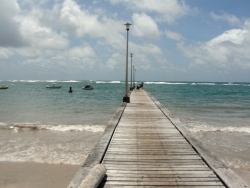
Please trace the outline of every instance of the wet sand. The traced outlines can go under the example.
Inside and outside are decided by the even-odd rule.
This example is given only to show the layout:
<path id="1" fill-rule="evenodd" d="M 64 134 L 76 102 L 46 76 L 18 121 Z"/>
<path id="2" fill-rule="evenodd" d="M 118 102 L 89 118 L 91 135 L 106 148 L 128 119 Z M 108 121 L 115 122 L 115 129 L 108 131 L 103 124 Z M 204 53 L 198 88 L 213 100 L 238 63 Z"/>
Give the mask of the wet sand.
<path id="1" fill-rule="evenodd" d="M 70 182 L 77 171 L 79 167 L 78 165 L 50 164 L 44 164 L 27 162 L 23 163 L 15 162 L 0 162 L 0 188 L 46 188 L 60 188 L 67 187 Z"/>
<path id="2" fill-rule="evenodd" d="M 232 168 L 233 171 L 237 174 L 238 174 L 239 178 L 240 176 L 250 187 L 250 177 L 249 179 L 250 175 L 250 168 Z"/>
<path id="3" fill-rule="evenodd" d="M 44 164 L 27 162 L 23 163 L 15 162 L 0 162 L 0 188 L 35 188 L 33 187 L 40 188 L 60 188 L 67 187 L 70 182 L 77 171 L 79 167 L 78 165 L 52 164 Z M 233 169 L 244 181 L 250 185 L 250 169 L 244 169 L 236 168 L 238 169 Z"/>

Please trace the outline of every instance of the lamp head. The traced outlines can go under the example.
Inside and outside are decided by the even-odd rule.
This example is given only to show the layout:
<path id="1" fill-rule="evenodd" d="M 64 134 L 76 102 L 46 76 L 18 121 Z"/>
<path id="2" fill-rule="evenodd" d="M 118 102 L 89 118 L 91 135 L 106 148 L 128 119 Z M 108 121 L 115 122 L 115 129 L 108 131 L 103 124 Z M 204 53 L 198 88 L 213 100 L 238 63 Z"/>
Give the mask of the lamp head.
<path id="1" fill-rule="evenodd" d="M 130 25 L 133 25 L 131 24 L 127 22 L 128 23 L 123 24 L 126 26 L 126 30 L 129 30 Z"/>
<path id="2" fill-rule="evenodd" d="M 131 53 L 131 58 L 133 55 L 133 53 Z"/>

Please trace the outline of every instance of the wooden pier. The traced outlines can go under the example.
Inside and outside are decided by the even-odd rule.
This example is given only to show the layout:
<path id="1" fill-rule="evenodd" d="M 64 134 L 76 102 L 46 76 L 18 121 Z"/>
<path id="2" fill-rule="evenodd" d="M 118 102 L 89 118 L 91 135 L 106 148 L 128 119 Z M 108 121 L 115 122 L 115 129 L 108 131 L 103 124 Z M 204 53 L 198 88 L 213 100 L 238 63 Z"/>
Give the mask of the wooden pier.
<path id="1" fill-rule="evenodd" d="M 148 92 L 143 89 L 132 91 L 130 97 L 130 103 L 123 103 L 109 123 L 109 124 L 102 137 L 98 142 L 95 148 L 88 157 L 68 187 L 71 188 L 79 186 L 81 182 L 93 166 L 99 163 L 104 164 L 107 170 L 106 175 L 99 184 L 99 188 L 124 187 L 130 188 L 139 187 L 177 187 L 181 188 L 194 187 L 227 187 L 238 188 L 243 187 L 245 188 L 249 186 L 231 170 L 228 168 L 212 154 L 204 149 L 202 145 L 195 140 L 192 136 L 171 114 L 167 109 L 163 106 Z"/>

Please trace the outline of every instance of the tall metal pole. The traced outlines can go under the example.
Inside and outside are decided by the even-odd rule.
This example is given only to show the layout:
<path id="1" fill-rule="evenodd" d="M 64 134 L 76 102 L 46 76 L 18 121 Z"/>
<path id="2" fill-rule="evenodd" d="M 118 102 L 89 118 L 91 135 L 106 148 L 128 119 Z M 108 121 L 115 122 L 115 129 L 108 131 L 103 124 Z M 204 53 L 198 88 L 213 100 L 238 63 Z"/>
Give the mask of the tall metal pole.
<path id="1" fill-rule="evenodd" d="M 126 26 L 127 34 L 127 41 L 126 56 L 126 69 L 125 84 L 125 96 L 123 98 L 123 102 L 131 103 L 130 102 L 130 98 L 129 98 L 127 93 L 128 91 L 128 36 L 129 26 L 131 25 L 133 25 L 127 22 L 128 23 L 124 24 Z"/>
<path id="2" fill-rule="evenodd" d="M 131 53 L 131 85 L 130 90 L 133 90 L 132 86 L 133 88 L 132 83 L 132 59 L 133 53 Z"/>
<path id="3" fill-rule="evenodd" d="M 126 81 L 125 94 L 126 98 L 127 97 L 128 85 L 128 33 L 129 29 L 127 29 L 127 41 L 126 56 L 126 79 L 125 77 Z"/>
<path id="4" fill-rule="evenodd" d="M 133 67 L 133 88 L 135 88 L 135 73 L 134 64 Z"/>
<path id="5" fill-rule="evenodd" d="M 134 88 L 135 86 L 135 81 L 136 69 L 134 69 Z"/>

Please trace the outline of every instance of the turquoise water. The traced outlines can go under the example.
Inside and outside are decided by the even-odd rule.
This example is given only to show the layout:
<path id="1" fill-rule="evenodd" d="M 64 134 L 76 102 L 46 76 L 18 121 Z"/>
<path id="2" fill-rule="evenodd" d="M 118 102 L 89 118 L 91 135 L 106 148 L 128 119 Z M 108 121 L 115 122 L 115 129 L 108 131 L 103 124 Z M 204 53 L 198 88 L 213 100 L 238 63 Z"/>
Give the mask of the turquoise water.
<path id="1" fill-rule="evenodd" d="M 1 113 L 1 122 L 28 123 L 37 122 L 45 124 L 49 123 L 56 124 L 84 125 L 87 124 L 102 124 L 106 125 L 119 106 L 123 95 L 122 84 L 100 84 L 92 83 L 95 89 L 87 91 L 82 89 L 85 85 L 92 82 L 87 81 L 57 82 L 57 84 L 63 87 L 60 89 L 47 89 L 45 85 L 51 85 L 51 82 L 36 81 L 38 82 L 26 81 L 21 82 L 2 82 L 2 85 L 9 85 L 9 89 L 5 90 L 1 90 L 0 96 L 1 106 L 0 115 Z M 69 87 L 72 87 L 73 92 L 69 93 Z"/>
<path id="2" fill-rule="evenodd" d="M 166 83 L 166 85 L 148 85 L 147 88 L 161 103 L 173 113 L 178 115 L 179 119 L 180 117 L 186 125 L 191 127 L 196 125 L 192 125 L 192 120 L 201 122 L 207 125 L 219 127 L 226 127 L 230 126 L 237 127 L 246 127 L 250 126 L 250 83 Z"/>
<path id="3" fill-rule="evenodd" d="M 8 85 L 9 89 L 0 91 L 0 161 L 32 161 L 46 163 L 59 163 L 74 164 L 81 164 L 84 151 L 86 156 L 95 139 L 97 139 L 121 103 L 124 95 L 124 83 L 119 81 L 42 81 L 26 80 L 18 81 L 0 81 L 0 85 Z M 190 130 L 196 139 L 200 140 L 208 149 L 214 152 L 227 164 L 232 167 L 239 167 L 241 168 L 250 167 L 250 83 L 210 83 L 188 82 L 144 82 L 144 87 L 168 109 L 178 118 L 180 122 Z M 46 85 L 51 85 L 52 82 L 63 87 L 60 89 L 45 89 Z M 86 91 L 81 88 L 90 83 L 94 86 L 94 90 Z M 72 87 L 74 93 L 69 93 L 69 87 Z M 49 151 L 53 150 L 52 155 Z M 86 151 L 82 148 L 88 148 Z M 40 147 L 36 146 L 40 143 Z M 78 161 L 75 156 L 78 156 Z"/>

